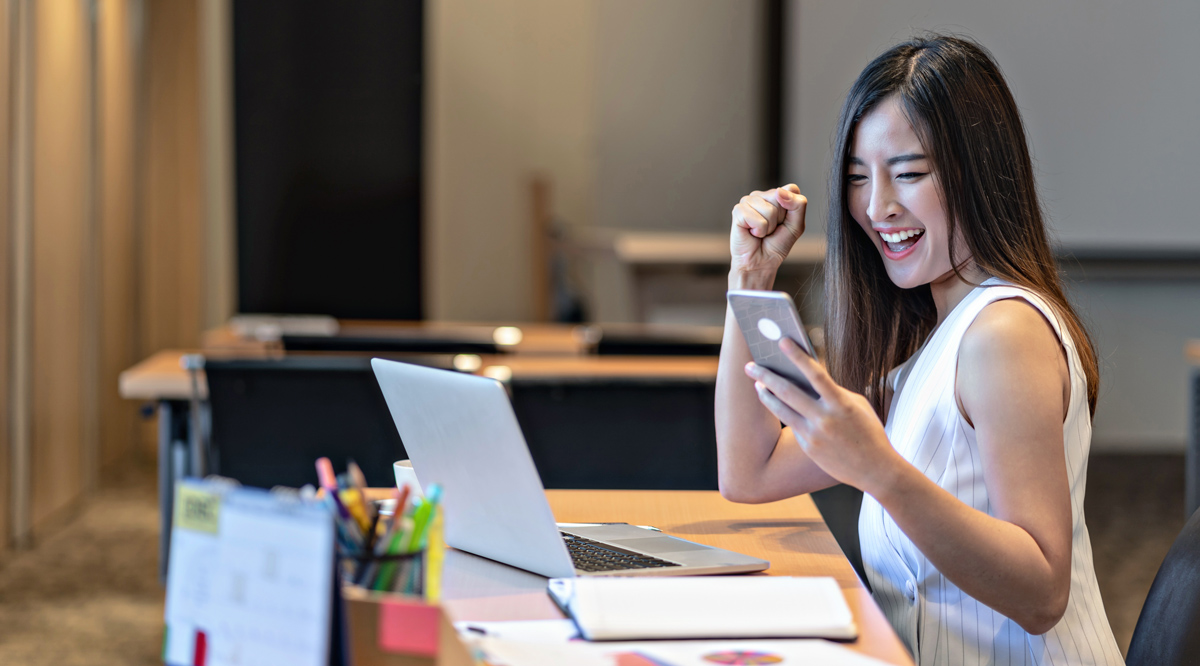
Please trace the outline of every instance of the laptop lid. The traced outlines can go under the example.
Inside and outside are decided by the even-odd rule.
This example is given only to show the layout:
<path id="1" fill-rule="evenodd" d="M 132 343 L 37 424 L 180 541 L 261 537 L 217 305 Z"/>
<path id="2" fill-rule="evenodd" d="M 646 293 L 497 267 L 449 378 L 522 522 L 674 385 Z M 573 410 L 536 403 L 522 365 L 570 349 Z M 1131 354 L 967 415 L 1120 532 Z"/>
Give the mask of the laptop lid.
<path id="1" fill-rule="evenodd" d="M 491 379 L 375 358 L 371 363 L 384 397 L 423 488 L 437 482 L 443 489 L 443 504 L 446 510 L 445 541 L 453 547 L 549 577 L 571 577 L 577 575 L 544 493 L 544 489 L 502 383 Z"/>

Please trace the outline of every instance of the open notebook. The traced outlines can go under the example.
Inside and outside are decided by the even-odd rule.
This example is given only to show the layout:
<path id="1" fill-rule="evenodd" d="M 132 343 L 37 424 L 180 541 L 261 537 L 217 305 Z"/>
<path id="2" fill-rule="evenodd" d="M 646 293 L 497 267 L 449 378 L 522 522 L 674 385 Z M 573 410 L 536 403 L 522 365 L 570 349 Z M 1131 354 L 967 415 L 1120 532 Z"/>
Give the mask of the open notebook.
<path id="1" fill-rule="evenodd" d="M 549 580 L 548 591 L 557 604 L 576 622 L 583 637 L 592 640 L 688 639 L 723 638 L 824 638 L 848 640 L 857 637 L 857 629 L 844 596 L 834 578 L 816 577 L 737 576 L 733 577 L 648 578 L 562 578 Z"/>

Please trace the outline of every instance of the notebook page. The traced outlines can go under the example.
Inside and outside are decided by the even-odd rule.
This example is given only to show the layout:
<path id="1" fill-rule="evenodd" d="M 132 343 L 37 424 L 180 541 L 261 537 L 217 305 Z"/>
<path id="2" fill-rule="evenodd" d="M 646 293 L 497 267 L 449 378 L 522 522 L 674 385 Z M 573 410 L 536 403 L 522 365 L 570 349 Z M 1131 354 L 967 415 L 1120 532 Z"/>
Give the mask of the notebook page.
<path id="1" fill-rule="evenodd" d="M 583 636 L 591 640 L 615 640 L 667 638 L 812 637 L 848 639 L 857 635 L 852 615 L 834 578 L 817 577 L 724 576 L 652 578 L 589 577 L 551 580 L 550 592 L 578 624 Z"/>

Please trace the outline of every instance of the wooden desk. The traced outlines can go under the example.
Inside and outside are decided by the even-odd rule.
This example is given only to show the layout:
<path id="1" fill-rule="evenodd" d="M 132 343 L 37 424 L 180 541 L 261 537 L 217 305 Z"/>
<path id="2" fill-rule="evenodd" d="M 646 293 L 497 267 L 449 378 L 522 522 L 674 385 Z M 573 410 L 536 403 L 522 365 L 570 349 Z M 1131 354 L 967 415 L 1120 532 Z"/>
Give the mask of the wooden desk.
<path id="1" fill-rule="evenodd" d="M 590 344 L 586 327 L 580 325 L 538 322 L 522 323 L 408 321 L 339 320 L 337 337 L 385 339 L 391 337 L 399 339 L 415 337 L 440 338 L 496 344 L 502 351 L 515 354 L 558 355 L 581 355 L 589 352 Z M 231 325 L 224 325 L 205 332 L 202 346 L 207 350 L 222 350 L 260 352 L 281 349 L 279 341 L 262 341 L 240 337 Z M 513 337 L 511 329 L 519 329 L 519 335 Z"/>
<path id="2" fill-rule="evenodd" d="M 868 591 L 861 584 L 807 495 L 762 505 L 741 505 L 726 501 L 713 491 L 622 491 L 556 490 L 546 491 L 557 520 L 564 522 L 590 522 L 619 521 L 657 526 L 665 533 L 767 559 L 772 563 L 767 575 L 828 575 L 838 580 L 859 627 L 860 638 L 846 646 L 892 664 L 912 665 L 913 661 Z M 453 550 L 447 556 L 442 603 L 455 621 L 476 620 L 558 619 L 563 616 L 544 591 L 546 578 Z"/>
<path id="3" fill-rule="evenodd" d="M 716 376 L 718 358 L 711 357 L 535 356 L 486 355 L 478 357 L 480 365 L 474 374 L 500 378 L 515 376 L 525 378 L 582 378 L 586 377 L 631 378 L 711 379 Z M 256 352 L 241 354 L 222 352 L 214 356 L 211 351 L 187 350 L 164 350 L 123 371 L 119 377 L 119 393 L 124 399 L 154 401 L 167 400 L 188 401 L 192 390 L 188 374 L 181 365 L 182 355 L 190 353 L 202 353 L 211 358 L 263 358 L 272 356 L 271 352 Z M 207 386 L 202 371 L 198 376 L 201 399 L 207 398 Z"/>

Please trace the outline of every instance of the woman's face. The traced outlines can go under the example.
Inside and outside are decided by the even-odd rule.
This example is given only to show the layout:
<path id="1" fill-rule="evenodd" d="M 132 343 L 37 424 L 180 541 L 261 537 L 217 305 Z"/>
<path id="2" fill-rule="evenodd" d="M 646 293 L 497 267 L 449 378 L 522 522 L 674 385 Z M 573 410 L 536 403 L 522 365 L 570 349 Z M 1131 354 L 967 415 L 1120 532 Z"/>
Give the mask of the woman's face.
<path id="1" fill-rule="evenodd" d="M 918 137 L 905 116 L 896 97 L 886 99 L 860 120 L 853 137 L 847 175 L 847 199 L 850 213 L 879 250 L 889 277 L 897 286 L 907 289 L 937 281 L 951 273 L 947 215 L 938 183 Z M 954 253 L 960 262 L 967 255 L 961 244 Z"/>

